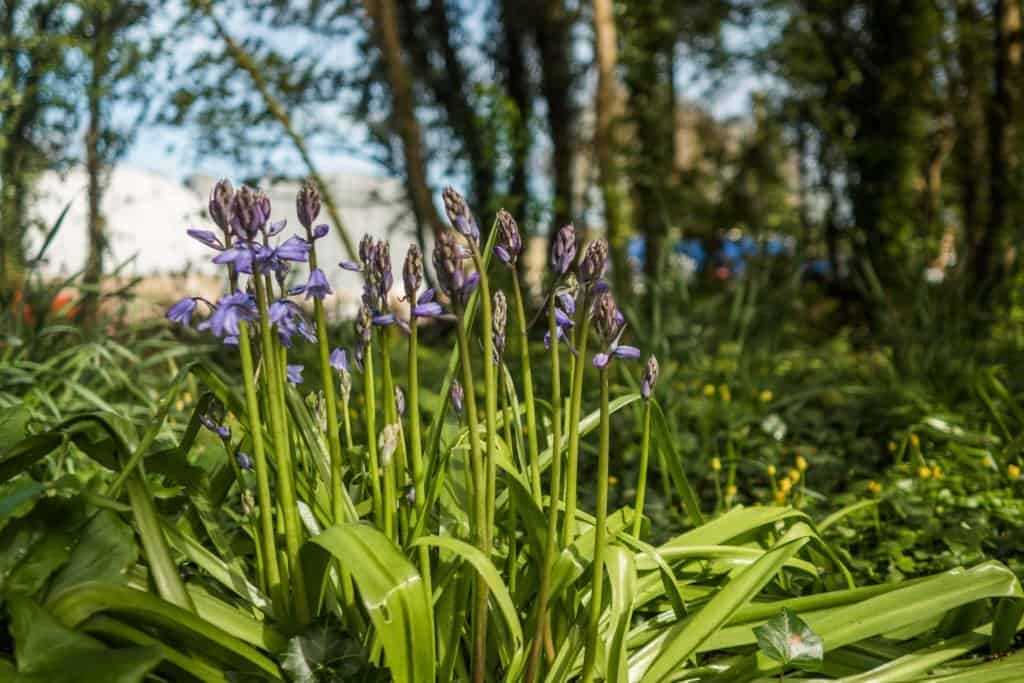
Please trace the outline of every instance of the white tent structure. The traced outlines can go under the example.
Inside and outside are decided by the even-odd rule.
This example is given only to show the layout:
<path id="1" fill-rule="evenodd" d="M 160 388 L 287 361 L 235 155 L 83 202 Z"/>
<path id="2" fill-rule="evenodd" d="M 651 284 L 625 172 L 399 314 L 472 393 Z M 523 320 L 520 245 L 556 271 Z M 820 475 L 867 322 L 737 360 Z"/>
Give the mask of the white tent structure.
<path id="1" fill-rule="evenodd" d="M 187 292 L 215 298 L 222 283 L 218 267 L 209 262 L 214 252 L 184 234 L 189 227 L 217 230 L 205 215 L 206 202 L 215 179 L 208 176 L 192 176 L 184 185 L 149 171 L 120 167 L 113 170 L 103 204 L 109 244 L 108 271 L 120 266 L 119 275 L 144 277 L 143 296 L 165 303 Z M 355 245 L 366 232 L 376 239 L 389 238 L 396 281 L 400 281 L 401 265 L 410 243 L 414 240 L 414 226 L 399 180 L 369 176 L 332 176 L 328 181 L 349 235 Z M 86 176 L 79 170 L 64 175 L 46 174 L 36 188 L 40 198 L 36 216 L 44 226 L 52 226 L 70 201 L 70 208 L 61 228 L 47 252 L 44 274 L 54 277 L 66 277 L 80 271 L 86 262 L 87 244 Z M 348 258 L 332 224 L 331 233 L 317 243 L 319 262 L 338 294 L 330 300 L 333 314 L 350 315 L 355 311 L 361 285 L 361 275 L 341 270 L 336 264 Z M 262 185 L 272 200 L 272 219 L 287 218 L 288 224 L 280 239 L 303 231 L 295 213 L 295 196 L 300 186 L 297 180 Z M 331 224 L 325 211 L 317 221 Z"/>

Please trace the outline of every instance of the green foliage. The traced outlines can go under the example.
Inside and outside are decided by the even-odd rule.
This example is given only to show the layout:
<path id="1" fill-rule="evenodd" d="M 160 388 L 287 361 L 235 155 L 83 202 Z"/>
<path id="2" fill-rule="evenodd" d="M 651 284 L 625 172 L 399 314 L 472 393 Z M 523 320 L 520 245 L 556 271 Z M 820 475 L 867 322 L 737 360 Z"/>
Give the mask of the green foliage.
<path id="1" fill-rule="evenodd" d="M 824 654 L 824 645 L 822 639 L 801 619 L 792 610 L 784 609 L 779 615 L 754 629 L 757 640 L 759 651 L 769 658 L 778 662 L 784 667 L 793 666 L 804 671 L 818 672 L 822 669 Z"/>

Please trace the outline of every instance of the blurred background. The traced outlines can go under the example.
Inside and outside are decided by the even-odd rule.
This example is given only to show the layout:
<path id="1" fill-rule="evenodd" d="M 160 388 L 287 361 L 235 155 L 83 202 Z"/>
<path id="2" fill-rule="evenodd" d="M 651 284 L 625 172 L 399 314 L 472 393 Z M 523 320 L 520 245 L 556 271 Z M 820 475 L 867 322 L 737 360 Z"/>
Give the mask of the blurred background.
<path id="1" fill-rule="evenodd" d="M 922 287 L 940 288 L 959 303 L 972 330 L 991 322 L 1011 299 L 1021 227 L 1020 164 L 1021 3 L 1014 0 L 701 0 L 353 0 L 275 1 L 2 0 L 0 41 L 0 292 L 8 304 L 23 295 L 26 276 L 36 273 L 73 287 L 74 314 L 89 318 L 105 295 L 120 292 L 126 278 L 145 277 L 142 300 L 176 293 L 180 276 L 194 285 L 210 272 L 202 247 L 180 239 L 185 227 L 202 224 L 207 191 L 218 176 L 258 184 L 272 192 L 276 214 L 291 215 L 296 182 L 314 175 L 329 189 L 326 216 L 334 228 L 329 259 L 341 260 L 364 232 L 393 237 L 397 259 L 411 239 L 424 244 L 444 225 L 438 191 L 447 182 L 463 189 L 486 228 L 498 207 L 510 209 L 534 243 L 533 278 L 538 287 L 550 228 L 567 223 L 611 241 L 615 284 L 622 298 L 664 290 L 678 281 L 724 285 L 748 276 L 752 260 L 781 259 L 783 271 L 816 283 L 836 307 L 830 324 L 860 326 L 874 334 L 889 316 L 909 323 Z"/>
<path id="2" fill-rule="evenodd" d="M 586 238 L 608 237 L 613 287 L 629 321 L 629 341 L 662 359 L 661 397 L 672 447 L 710 510 L 742 503 L 792 503 L 821 515 L 868 498 L 881 504 L 870 525 L 836 523 L 830 532 L 856 569 L 875 578 L 913 575 L 1000 556 L 1024 576 L 1024 376 L 1024 304 L 1018 244 L 1022 235 L 1021 1 L 1017 0 L 224 0 L 0 0 L 0 408 L 25 405 L 42 425 L 90 409 L 147 421 L 179 365 L 204 355 L 235 374 L 236 355 L 191 330 L 172 329 L 161 316 L 180 296 L 223 293 L 205 248 L 184 236 L 187 227 L 212 228 L 205 214 L 209 188 L 220 176 L 262 187 L 295 230 L 294 195 L 300 181 L 311 176 L 325 189 L 323 219 L 333 231 L 317 244 L 326 265 L 348 258 L 364 232 L 391 239 L 396 271 L 410 242 L 426 246 L 446 225 L 440 191 L 449 183 L 465 193 L 485 233 L 502 206 L 517 218 L 529 246 L 520 264 L 535 307 L 541 303 L 552 229 L 572 221 Z M 613 429 L 613 503 L 632 501 L 641 417 L 622 413 Z M 451 333 L 442 322 L 423 331 L 421 368 L 429 388 L 444 374 Z M 663 460 L 650 506 L 655 528 L 667 533 L 684 522 Z M 331 267 L 333 320 L 343 321 L 358 297 L 359 277 Z M 623 362 L 614 372 L 615 393 L 637 390 L 637 369 Z M 351 343 L 351 324 L 332 330 L 332 346 Z M 550 379 L 541 362 L 534 375 L 542 396 Z M 179 427 L 188 420 L 184 403 L 171 416 Z M 292 355 L 314 363 L 308 344 Z M 586 458 L 581 482 L 594 479 Z"/>

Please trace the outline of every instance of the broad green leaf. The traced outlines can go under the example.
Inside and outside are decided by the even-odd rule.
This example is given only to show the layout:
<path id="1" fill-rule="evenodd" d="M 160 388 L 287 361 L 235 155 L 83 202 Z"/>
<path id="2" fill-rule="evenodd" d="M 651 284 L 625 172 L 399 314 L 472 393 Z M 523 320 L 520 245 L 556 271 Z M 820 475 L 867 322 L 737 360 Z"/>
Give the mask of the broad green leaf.
<path id="1" fill-rule="evenodd" d="M 158 647 L 131 648 L 112 650 L 90 637 L 63 626 L 45 610 L 29 598 L 14 598 L 8 603 L 12 618 L 12 630 L 15 640 L 18 673 L 11 679 L 15 683 L 79 683 L 83 681 L 103 681 L 107 683 L 137 683 L 160 662 L 161 652 Z"/>
<path id="2" fill-rule="evenodd" d="M 54 578 L 49 588 L 51 596 L 76 584 L 91 580 L 114 582 L 125 581 L 125 571 L 136 563 L 138 552 L 131 528 L 110 511 L 102 510 L 92 516 L 78 536 L 68 562 Z"/>
<path id="3" fill-rule="evenodd" d="M 307 572 L 322 573 L 332 556 L 352 575 L 384 650 L 386 663 L 397 683 L 415 683 L 434 680 L 436 667 L 432 604 L 417 570 L 397 547 L 379 531 L 365 524 L 351 523 L 329 527 L 303 546 L 303 562 Z M 307 585 L 323 585 L 318 582 Z"/>
<path id="4" fill-rule="evenodd" d="M 816 672 L 821 670 L 824 653 L 823 641 L 810 627 L 791 610 L 783 609 L 780 614 L 754 629 L 759 649 L 764 655 L 778 662 L 784 666 L 793 666 L 804 671 Z"/>

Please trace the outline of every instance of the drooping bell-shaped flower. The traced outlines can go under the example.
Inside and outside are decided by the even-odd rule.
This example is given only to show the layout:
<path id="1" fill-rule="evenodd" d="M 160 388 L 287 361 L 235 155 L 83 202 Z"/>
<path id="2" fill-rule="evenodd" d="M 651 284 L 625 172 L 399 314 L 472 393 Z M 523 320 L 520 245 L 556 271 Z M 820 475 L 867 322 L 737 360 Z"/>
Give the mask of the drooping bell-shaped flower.
<path id="1" fill-rule="evenodd" d="M 641 351 L 635 347 L 621 344 L 620 341 L 626 327 L 624 317 L 617 307 L 614 297 L 610 291 L 605 290 L 599 294 L 594 306 L 593 318 L 595 330 L 602 343 L 602 351 L 595 354 L 593 362 L 596 368 L 606 368 L 614 357 L 633 360 L 641 358 Z"/>

